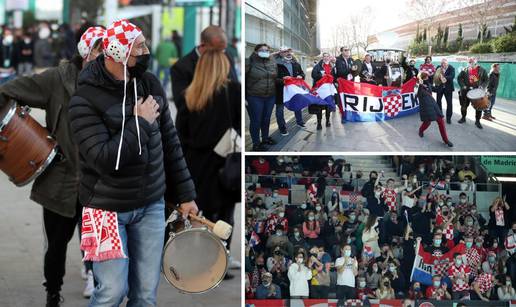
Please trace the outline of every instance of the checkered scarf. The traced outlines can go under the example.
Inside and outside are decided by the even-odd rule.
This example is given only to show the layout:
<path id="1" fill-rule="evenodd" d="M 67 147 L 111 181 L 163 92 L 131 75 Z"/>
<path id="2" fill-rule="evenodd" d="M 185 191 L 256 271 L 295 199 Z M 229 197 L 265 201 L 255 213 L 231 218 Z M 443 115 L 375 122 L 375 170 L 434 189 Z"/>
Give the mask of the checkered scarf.
<path id="1" fill-rule="evenodd" d="M 77 45 L 78 51 L 83 59 L 87 59 L 96 41 L 103 38 L 105 34 L 106 30 L 102 27 L 89 27 L 82 35 L 78 44 Z"/>
<path id="2" fill-rule="evenodd" d="M 118 221 L 116 212 L 84 207 L 83 210 L 82 217 L 81 238 L 80 249 L 84 251 L 84 256 L 83 261 L 102 261 L 121 258 L 127 258 L 122 247 L 122 243 L 118 228 Z"/>

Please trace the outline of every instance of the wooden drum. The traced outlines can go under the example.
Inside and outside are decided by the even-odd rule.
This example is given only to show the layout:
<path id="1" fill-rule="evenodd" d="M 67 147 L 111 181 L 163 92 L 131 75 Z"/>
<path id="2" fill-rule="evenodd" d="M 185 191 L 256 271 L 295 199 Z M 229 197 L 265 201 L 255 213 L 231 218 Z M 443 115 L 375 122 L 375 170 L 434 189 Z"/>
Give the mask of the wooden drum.
<path id="1" fill-rule="evenodd" d="M 57 143 L 49 136 L 48 131 L 29 115 L 30 108 L 26 107 L 20 107 L 14 100 L 10 100 L 4 107 L 0 109 L 0 170 L 7 174 L 12 182 L 18 186 L 22 186 L 28 184 L 44 171 L 51 163 L 57 153 Z"/>

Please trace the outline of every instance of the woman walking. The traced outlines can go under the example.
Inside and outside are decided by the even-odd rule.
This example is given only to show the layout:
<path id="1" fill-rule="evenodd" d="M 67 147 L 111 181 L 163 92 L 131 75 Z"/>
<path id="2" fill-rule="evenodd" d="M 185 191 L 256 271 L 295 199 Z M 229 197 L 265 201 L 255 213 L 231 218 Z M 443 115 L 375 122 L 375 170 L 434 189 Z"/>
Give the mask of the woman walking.
<path id="1" fill-rule="evenodd" d="M 439 128 L 440 133 L 444 143 L 450 147 L 453 147 L 453 144 L 449 141 L 446 130 L 443 114 L 432 95 L 431 86 L 429 82 L 429 75 L 425 72 L 419 72 L 418 78 L 419 86 L 417 94 L 418 99 L 420 103 L 420 116 L 422 123 L 419 129 L 419 136 L 422 137 L 424 136 L 424 132 L 430 125 L 432 121 L 437 121 Z"/>

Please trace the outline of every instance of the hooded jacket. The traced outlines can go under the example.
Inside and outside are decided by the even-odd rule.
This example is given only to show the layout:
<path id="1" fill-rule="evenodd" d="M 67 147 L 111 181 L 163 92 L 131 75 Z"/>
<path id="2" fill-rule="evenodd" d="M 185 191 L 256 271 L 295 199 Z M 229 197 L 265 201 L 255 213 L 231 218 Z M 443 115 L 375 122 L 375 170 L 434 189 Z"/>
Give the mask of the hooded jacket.
<path id="1" fill-rule="evenodd" d="M 147 72 L 137 82 L 137 96 L 145 98 L 151 94 L 159 105 L 160 116 L 151 124 L 140 116 L 138 120 L 140 134 L 141 156 L 139 152 L 137 125 L 133 111 L 135 100 L 132 80 L 128 81 L 127 86 L 125 126 L 119 169 L 115 170 L 118 148 L 121 136 L 122 118 L 122 101 L 124 93 L 124 82 L 116 79 L 106 70 L 102 54 L 81 72 L 78 79 L 78 90 L 70 101 L 69 114 L 73 136 L 79 148 L 81 177 L 79 189 L 79 200 L 84 206 L 119 212 L 127 212 L 151 204 L 165 196 L 165 200 L 176 204 L 190 201 L 196 198 L 194 185 L 182 153 L 181 146 L 170 113 L 163 89 L 155 76 Z"/>

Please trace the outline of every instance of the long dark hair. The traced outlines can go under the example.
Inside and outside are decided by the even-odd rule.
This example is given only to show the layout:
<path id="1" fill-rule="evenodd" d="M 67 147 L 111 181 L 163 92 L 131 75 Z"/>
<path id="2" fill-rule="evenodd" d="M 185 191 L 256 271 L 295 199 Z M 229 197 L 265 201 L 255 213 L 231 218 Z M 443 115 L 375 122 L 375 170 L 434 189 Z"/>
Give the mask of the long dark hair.
<path id="1" fill-rule="evenodd" d="M 374 225 L 376 221 L 377 217 L 377 216 L 371 213 L 370 213 L 366 222 L 364 231 L 369 231 Z"/>

